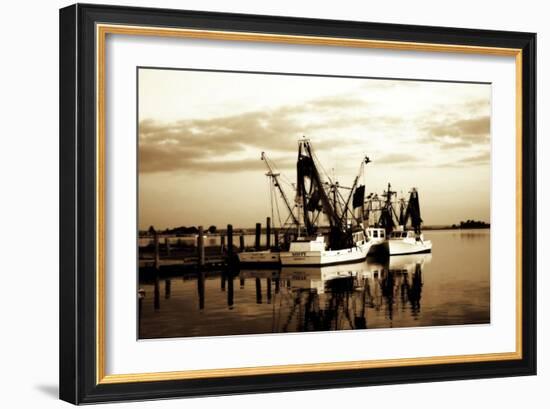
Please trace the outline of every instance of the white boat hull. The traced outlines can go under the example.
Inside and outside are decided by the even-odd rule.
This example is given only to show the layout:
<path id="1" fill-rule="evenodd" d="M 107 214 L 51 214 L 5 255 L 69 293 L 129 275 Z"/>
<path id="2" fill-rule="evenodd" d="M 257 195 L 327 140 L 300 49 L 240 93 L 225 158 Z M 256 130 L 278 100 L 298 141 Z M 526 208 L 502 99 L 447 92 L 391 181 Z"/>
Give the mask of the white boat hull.
<path id="1" fill-rule="evenodd" d="M 268 250 L 264 251 L 259 251 L 243 252 L 238 254 L 238 258 L 240 263 L 247 264 L 280 264 L 280 253 Z"/>
<path id="2" fill-rule="evenodd" d="M 280 258 L 282 266 L 291 266 L 304 265 L 313 266 L 350 263 L 363 260 L 366 258 L 371 246 L 371 242 L 367 242 L 349 249 L 313 251 L 289 251 L 280 253 Z"/>
<path id="3" fill-rule="evenodd" d="M 390 256 L 395 255 L 415 254 L 422 253 L 427 253 L 431 252 L 432 248 L 432 244 L 430 240 L 420 241 L 422 240 L 406 239 L 388 239 L 389 252 Z"/>

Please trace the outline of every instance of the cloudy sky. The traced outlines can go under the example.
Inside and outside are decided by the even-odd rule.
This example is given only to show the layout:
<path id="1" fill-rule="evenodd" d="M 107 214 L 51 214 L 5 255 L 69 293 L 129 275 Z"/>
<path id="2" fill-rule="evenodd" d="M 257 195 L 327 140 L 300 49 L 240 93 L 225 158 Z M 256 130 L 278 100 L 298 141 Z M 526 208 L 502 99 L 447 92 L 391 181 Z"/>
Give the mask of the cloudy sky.
<path id="1" fill-rule="evenodd" d="M 372 161 L 366 168 L 366 191 L 381 193 L 390 181 L 394 190 L 405 195 L 411 187 L 418 187 L 423 218 L 426 225 L 452 224 L 467 219 L 490 220 L 490 135 L 491 85 L 393 80 L 175 70 L 139 69 L 139 228 L 202 225 L 249 227 L 271 214 L 268 183 L 260 156 L 263 150 L 288 180 L 296 181 L 297 141 L 305 135 L 310 140 L 325 170 L 342 184 L 351 185 L 363 157 L 367 155 Z M 292 197 L 291 186 L 285 185 L 286 193 Z"/>

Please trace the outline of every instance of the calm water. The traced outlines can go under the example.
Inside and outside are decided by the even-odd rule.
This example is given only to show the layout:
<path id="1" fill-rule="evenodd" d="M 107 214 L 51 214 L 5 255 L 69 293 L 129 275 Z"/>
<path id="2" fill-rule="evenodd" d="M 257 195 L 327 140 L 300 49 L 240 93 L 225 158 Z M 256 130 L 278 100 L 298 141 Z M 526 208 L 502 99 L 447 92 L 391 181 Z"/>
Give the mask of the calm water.
<path id="1" fill-rule="evenodd" d="M 394 256 L 384 262 L 370 260 L 360 263 L 318 268 L 246 269 L 229 272 L 210 272 L 192 275 L 175 275 L 171 278 L 139 283 L 146 295 L 141 301 L 139 325 L 139 338 L 204 336 L 381 328 L 471 324 L 490 323 L 490 230 L 444 230 L 425 232 L 425 237 L 433 242 L 433 254 Z"/>

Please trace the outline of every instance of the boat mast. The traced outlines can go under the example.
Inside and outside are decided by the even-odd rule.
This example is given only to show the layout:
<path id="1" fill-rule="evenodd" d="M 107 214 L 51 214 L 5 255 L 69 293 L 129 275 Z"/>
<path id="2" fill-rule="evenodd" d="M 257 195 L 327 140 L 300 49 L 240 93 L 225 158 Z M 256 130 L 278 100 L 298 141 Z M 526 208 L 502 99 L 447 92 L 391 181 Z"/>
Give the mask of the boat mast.
<path id="1" fill-rule="evenodd" d="M 272 181 L 274 186 L 277 188 L 280 194 L 292 220 L 295 225 L 299 226 L 299 223 L 295 215 L 288 199 L 285 193 L 280 184 L 279 179 L 280 173 L 273 172 L 273 168 L 270 164 L 268 159 L 264 152 L 261 153 L 261 158 L 265 163 L 268 170 L 266 174 Z"/>
<path id="2" fill-rule="evenodd" d="M 308 139 L 299 139 L 297 169 L 297 195 L 302 204 L 304 223 L 308 235 L 315 235 L 316 227 L 314 224 L 314 220 L 310 218 L 308 212 L 313 212 L 322 210 L 327 217 L 331 229 L 339 225 L 339 219 L 335 209 L 332 204 L 332 202 L 324 188 L 324 184 L 315 163 L 311 146 Z M 306 186 L 306 180 L 309 180 L 309 187 Z"/>
<path id="3" fill-rule="evenodd" d="M 360 207 L 362 208 L 361 212 L 363 212 L 364 202 L 364 185 L 358 187 L 357 185 L 360 177 L 364 172 L 365 165 L 371 162 L 369 158 L 366 155 L 361 163 L 358 174 L 355 178 L 349 194 L 342 212 L 342 215 L 340 219 L 340 223 L 346 222 L 346 216 L 348 211 L 349 211 L 358 224 L 362 223 L 363 216 L 361 214 L 361 218 L 356 218 L 353 210 L 349 210 L 349 205 L 353 196 L 352 208 Z"/>
<path id="4" fill-rule="evenodd" d="M 420 211 L 418 192 L 416 188 L 411 188 L 408 204 L 405 213 L 404 222 L 405 225 L 410 217 L 411 222 L 411 226 L 412 226 L 416 234 L 421 234 L 421 227 L 422 221 Z"/>
<path id="5" fill-rule="evenodd" d="M 387 234 L 391 233 L 391 232 L 395 226 L 393 217 L 395 212 L 392 205 L 392 197 L 396 192 L 391 190 L 391 185 L 392 184 L 388 183 L 387 191 L 384 192 L 383 195 L 385 199 L 384 207 L 381 209 L 381 213 L 378 224 L 382 227 L 386 229 Z"/>

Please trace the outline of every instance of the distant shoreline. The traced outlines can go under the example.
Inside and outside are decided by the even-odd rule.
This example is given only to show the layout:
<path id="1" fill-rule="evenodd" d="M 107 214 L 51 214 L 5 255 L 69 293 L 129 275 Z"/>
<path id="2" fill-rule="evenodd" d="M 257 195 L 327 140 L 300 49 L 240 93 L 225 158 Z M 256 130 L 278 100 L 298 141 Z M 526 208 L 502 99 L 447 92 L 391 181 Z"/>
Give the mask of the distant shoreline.
<path id="1" fill-rule="evenodd" d="M 486 229 L 490 229 L 490 225 L 486 225 L 488 226 L 477 226 L 479 227 L 471 226 L 464 227 L 456 226 L 426 226 L 422 227 L 422 230 L 428 231 L 429 230 L 474 230 Z"/>
<path id="2" fill-rule="evenodd" d="M 472 226 L 464 227 L 448 225 L 443 226 L 423 226 L 421 231 L 430 231 L 453 230 L 477 230 L 490 229 L 490 225 L 482 226 Z M 159 230 L 159 233 L 165 235 L 185 237 L 196 236 L 197 232 L 180 233 L 172 232 L 165 232 L 170 229 L 166 229 L 164 230 Z M 239 234 L 254 235 L 256 231 L 255 227 L 249 228 L 234 227 L 233 230 L 235 234 Z M 206 228 L 204 232 L 205 235 L 212 236 L 227 235 L 227 229 L 223 229 L 218 229 L 214 232 L 209 232 Z M 148 235 L 145 230 L 139 230 L 139 236 L 144 236 Z M 266 235 L 266 228 L 262 226 L 261 231 L 262 235 Z M 271 227 L 272 235 L 275 229 L 279 231 L 283 229 Z"/>

